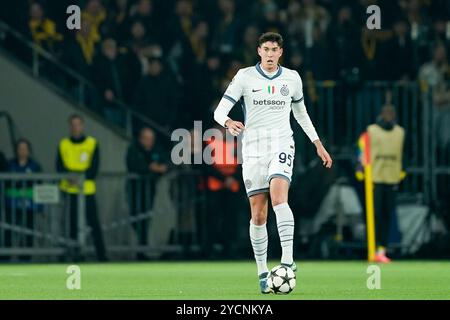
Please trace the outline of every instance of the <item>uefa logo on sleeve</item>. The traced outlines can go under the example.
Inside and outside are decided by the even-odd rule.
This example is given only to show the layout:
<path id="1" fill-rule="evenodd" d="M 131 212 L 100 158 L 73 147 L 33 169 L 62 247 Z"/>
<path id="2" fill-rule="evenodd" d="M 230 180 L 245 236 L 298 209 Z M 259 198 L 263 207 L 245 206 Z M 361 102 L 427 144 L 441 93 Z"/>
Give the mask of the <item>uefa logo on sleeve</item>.
<path id="1" fill-rule="evenodd" d="M 288 96 L 289 94 L 289 90 L 287 86 L 288 85 L 283 85 L 281 89 L 280 90 L 281 94 L 284 96 Z"/>

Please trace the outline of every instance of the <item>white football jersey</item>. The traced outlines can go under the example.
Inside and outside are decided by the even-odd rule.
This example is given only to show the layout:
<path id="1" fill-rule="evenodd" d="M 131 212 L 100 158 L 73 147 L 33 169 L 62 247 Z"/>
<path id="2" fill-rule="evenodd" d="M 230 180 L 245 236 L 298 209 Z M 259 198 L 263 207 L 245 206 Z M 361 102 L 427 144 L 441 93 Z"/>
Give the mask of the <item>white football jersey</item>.
<path id="1" fill-rule="evenodd" d="M 240 102 L 244 113 L 244 124 L 242 152 L 244 156 L 260 156 L 277 151 L 287 143 L 293 144 L 293 134 L 290 124 L 290 112 L 294 108 L 294 116 L 312 141 L 319 139 L 306 111 L 303 100 L 302 81 L 297 71 L 279 66 L 278 70 L 272 77 L 265 74 L 259 63 L 255 66 L 240 69 L 229 85 L 222 100 L 227 99 L 233 104 L 224 111 L 218 110 L 215 118 L 224 126 L 224 120 L 229 119 L 226 116 L 233 105 Z M 301 120 L 306 116 L 306 121 Z"/>

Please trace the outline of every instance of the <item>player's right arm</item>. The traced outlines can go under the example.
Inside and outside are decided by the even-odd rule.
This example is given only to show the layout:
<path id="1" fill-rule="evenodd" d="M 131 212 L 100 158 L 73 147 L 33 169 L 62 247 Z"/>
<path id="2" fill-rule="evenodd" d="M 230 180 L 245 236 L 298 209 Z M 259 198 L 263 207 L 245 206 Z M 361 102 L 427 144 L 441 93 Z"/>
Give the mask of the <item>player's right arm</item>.
<path id="1" fill-rule="evenodd" d="M 235 121 L 228 117 L 229 113 L 233 107 L 242 96 L 243 94 L 243 85 L 241 69 L 235 76 L 229 85 L 217 107 L 214 113 L 214 120 L 224 127 L 227 128 L 232 135 L 237 136 L 244 129 L 244 125 L 240 121 Z"/>

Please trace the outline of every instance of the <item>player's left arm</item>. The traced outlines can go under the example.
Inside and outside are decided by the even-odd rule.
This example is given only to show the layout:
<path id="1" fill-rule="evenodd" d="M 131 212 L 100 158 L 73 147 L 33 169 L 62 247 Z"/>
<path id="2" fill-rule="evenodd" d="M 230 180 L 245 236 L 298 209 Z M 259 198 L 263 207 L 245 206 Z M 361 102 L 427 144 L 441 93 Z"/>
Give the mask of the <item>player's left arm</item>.
<path id="1" fill-rule="evenodd" d="M 299 75 L 298 76 L 297 87 L 292 98 L 292 108 L 293 114 L 296 120 L 302 128 L 303 130 L 316 147 L 317 154 L 322 159 L 324 167 L 331 168 L 332 164 L 332 159 L 331 157 L 321 142 L 318 136 L 314 126 L 310 118 L 305 106 L 301 79 Z"/>
<path id="2" fill-rule="evenodd" d="M 313 142 L 315 144 L 318 156 L 322 159 L 323 163 L 323 165 L 327 168 L 331 168 L 333 162 L 331 157 L 325 148 L 322 144 L 320 140 L 317 140 Z"/>

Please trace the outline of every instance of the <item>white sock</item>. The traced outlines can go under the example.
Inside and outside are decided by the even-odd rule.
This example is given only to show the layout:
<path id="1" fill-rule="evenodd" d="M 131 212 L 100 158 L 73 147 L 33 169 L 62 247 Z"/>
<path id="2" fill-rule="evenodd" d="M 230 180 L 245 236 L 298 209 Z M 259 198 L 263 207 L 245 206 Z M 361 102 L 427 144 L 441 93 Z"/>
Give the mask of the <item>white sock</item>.
<path id="1" fill-rule="evenodd" d="M 294 227 L 294 218 L 291 210 L 288 203 L 282 203 L 273 207 L 276 215 L 277 225 L 282 251 L 281 263 L 289 264 L 293 264 L 293 249 Z"/>
<path id="2" fill-rule="evenodd" d="M 258 226 L 254 224 L 250 220 L 250 226 L 249 230 L 251 242 L 253 249 L 258 271 L 258 275 L 265 272 L 268 272 L 267 261 L 268 236 L 266 225 L 266 222 L 262 225 Z"/>

